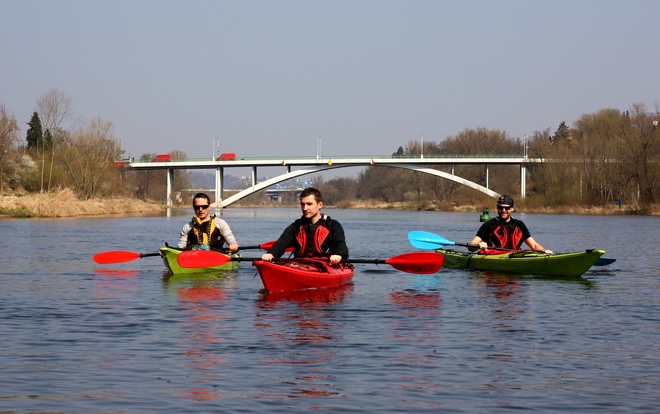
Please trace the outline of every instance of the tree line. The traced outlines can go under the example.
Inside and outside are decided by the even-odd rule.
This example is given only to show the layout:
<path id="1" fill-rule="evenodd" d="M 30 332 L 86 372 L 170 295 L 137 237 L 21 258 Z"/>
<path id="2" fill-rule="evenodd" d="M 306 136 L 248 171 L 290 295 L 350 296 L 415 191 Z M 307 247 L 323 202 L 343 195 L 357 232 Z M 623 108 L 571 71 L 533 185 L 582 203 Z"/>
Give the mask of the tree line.
<path id="1" fill-rule="evenodd" d="M 100 197 L 123 196 L 162 201 L 167 198 L 166 171 L 133 171 L 127 168 L 121 143 L 115 136 L 113 123 L 97 117 L 87 122 L 74 114 L 71 96 L 57 89 L 51 89 L 37 100 L 38 111 L 34 111 L 29 121 L 24 142 L 20 136 L 20 128 L 15 116 L 7 111 L 4 103 L 0 104 L 0 191 L 8 190 L 35 192 L 46 192 L 70 187 L 81 199 Z M 190 187 L 191 181 L 186 171 L 175 170 L 176 189 Z M 187 158 L 183 151 L 171 151 L 172 158 Z M 145 153 L 140 156 L 140 160 L 151 160 L 156 154 Z"/>
<path id="2" fill-rule="evenodd" d="M 569 127 L 563 120 L 553 134 L 551 128 L 536 132 L 522 139 L 509 136 L 505 131 L 482 128 L 468 128 L 440 142 L 423 142 L 423 154 L 474 154 L 523 155 L 544 160 L 527 168 L 526 185 L 526 204 L 537 207 L 567 206 L 590 207 L 623 202 L 633 211 L 645 212 L 657 205 L 660 195 L 660 111 L 657 105 L 650 111 L 642 104 L 634 104 L 630 110 L 603 109 L 595 113 L 583 115 Z M 390 203 L 408 203 L 411 208 L 424 209 L 466 204 L 492 205 L 492 201 L 486 195 L 455 182 L 427 174 L 401 169 L 381 167 L 369 166 L 355 178 L 340 178 L 318 183 L 329 204 L 346 205 L 355 199 L 374 200 Z M 490 165 L 488 175 L 488 187 L 495 192 L 520 195 L 520 170 L 518 166 Z M 455 175 L 486 186 L 486 167 L 474 165 L 455 165 L 453 171 Z M 412 140 L 393 153 L 393 157 L 422 155 L 421 142 Z M 427 166 L 448 173 L 452 172 L 452 166 Z"/>
<path id="3" fill-rule="evenodd" d="M 526 155 L 544 160 L 527 168 L 527 204 L 535 206 L 597 206 L 623 200 L 629 208 L 642 212 L 656 205 L 660 196 L 660 110 L 657 104 L 651 111 L 643 104 L 633 104 L 629 110 L 603 109 L 595 113 L 582 115 L 570 126 L 563 122 L 554 130 L 547 128 L 522 139 L 496 129 L 468 128 L 439 142 L 428 141 L 423 143 L 411 140 L 394 151 L 392 157 L 440 154 L 472 154 Z M 43 192 L 64 188 L 72 188 L 80 198 L 124 196 L 161 201 L 166 200 L 166 171 L 133 171 L 125 167 L 122 143 L 115 137 L 113 123 L 97 117 L 87 123 L 74 115 L 71 97 L 56 89 L 51 89 L 37 100 L 38 111 L 33 112 L 23 141 L 18 121 L 0 103 L 0 190 Z M 424 209 L 466 204 L 492 204 L 484 194 L 443 178 L 413 171 L 375 165 L 366 168 L 355 177 L 341 177 L 325 181 L 320 175 L 314 178 L 314 185 L 323 190 L 325 204 L 348 207 L 357 200 L 409 204 L 411 208 Z M 490 165 L 488 175 L 488 187 L 499 193 L 520 194 L 520 170 L 518 166 Z M 478 165 L 454 165 L 453 172 L 458 176 L 486 186 L 486 168 Z M 186 170 L 175 170 L 174 191 L 193 186 Z M 170 152 L 173 160 L 187 158 L 185 151 L 175 150 Z M 452 166 L 428 166 L 447 173 L 452 173 Z M 156 154 L 144 153 L 138 159 L 151 160 Z"/>

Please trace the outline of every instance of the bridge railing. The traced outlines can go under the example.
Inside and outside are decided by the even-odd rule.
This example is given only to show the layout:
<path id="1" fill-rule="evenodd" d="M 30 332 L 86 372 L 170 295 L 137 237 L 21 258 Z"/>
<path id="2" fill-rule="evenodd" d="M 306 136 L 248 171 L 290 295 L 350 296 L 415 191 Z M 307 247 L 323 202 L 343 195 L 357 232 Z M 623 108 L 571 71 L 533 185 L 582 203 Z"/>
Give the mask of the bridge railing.
<path id="1" fill-rule="evenodd" d="M 424 154 L 423 158 L 419 155 L 363 155 L 326 155 L 322 156 L 323 160 L 329 159 L 336 160 L 348 160 L 369 158 L 382 160 L 383 159 L 453 159 L 476 158 L 490 158 L 494 159 L 509 158 L 523 158 L 525 154 Z M 236 159 L 230 161 L 250 161 L 257 160 L 261 161 L 268 160 L 278 161 L 283 159 L 290 160 L 312 160 L 317 158 L 314 156 L 262 156 L 258 157 L 236 157 Z M 170 162 L 184 162 L 217 161 L 213 158 L 206 157 L 204 158 L 172 158 Z M 157 164 L 163 161 L 155 161 L 150 159 L 148 160 L 138 160 L 137 163 L 152 163 Z"/>

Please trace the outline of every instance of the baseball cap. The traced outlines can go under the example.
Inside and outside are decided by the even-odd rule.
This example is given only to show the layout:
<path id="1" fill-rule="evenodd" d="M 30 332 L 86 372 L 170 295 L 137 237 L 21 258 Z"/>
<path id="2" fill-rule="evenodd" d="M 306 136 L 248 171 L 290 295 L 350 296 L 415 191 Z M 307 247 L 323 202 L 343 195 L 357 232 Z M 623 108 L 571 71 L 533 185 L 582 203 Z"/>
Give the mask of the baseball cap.
<path id="1" fill-rule="evenodd" d="M 500 196 L 497 201 L 497 204 L 500 205 L 505 205 L 514 206 L 514 201 L 512 197 L 508 195 L 505 194 L 505 195 Z"/>

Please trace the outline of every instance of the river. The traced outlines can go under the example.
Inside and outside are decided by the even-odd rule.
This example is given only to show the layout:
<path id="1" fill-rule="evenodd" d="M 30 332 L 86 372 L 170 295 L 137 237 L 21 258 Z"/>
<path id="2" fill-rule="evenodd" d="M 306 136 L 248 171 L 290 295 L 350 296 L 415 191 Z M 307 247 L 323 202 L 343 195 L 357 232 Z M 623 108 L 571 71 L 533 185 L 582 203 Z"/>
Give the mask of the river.
<path id="1" fill-rule="evenodd" d="M 357 265 L 353 283 L 341 289 L 277 297 L 264 295 L 254 266 L 244 261 L 236 271 L 201 277 L 168 277 L 160 257 L 147 257 L 126 263 L 102 266 L 92 262 L 93 253 L 120 249 L 144 253 L 154 252 L 165 243 L 176 244 L 179 231 L 193 211 L 177 210 L 159 216 L 0 221 L 4 241 L 0 261 L 0 319 L 0 412 L 122 413 L 244 411 L 289 412 L 293 410 L 406 412 L 513 412 L 525 409 L 547 412 L 603 412 L 658 411 L 660 382 L 660 263 L 654 250 L 659 244 L 659 217 L 513 214 L 525 221 L 537 242 L 557 252 L 602 248 L 615 264 L 593 268 L 580 278 L 569 279 L 495 275 L 444 268 L 432 275 L 405 274 L 385 265 Z M 479 226 L 479 213 L 414 212 L 371 210 L 325 210 L 344 225 L 352 258 L 386 258 L 415 249 L 406 240 L 409 230 L 426 230 L 458 242 L 469 242 Z M 217 212 L 230 224 L 241 245 L 254 245 L 277 239 L 283 228 L 300 215 L 299 208 L 229 209 Z M 260 251 L 244 251 L 242 256 L 257 257 Z"/>

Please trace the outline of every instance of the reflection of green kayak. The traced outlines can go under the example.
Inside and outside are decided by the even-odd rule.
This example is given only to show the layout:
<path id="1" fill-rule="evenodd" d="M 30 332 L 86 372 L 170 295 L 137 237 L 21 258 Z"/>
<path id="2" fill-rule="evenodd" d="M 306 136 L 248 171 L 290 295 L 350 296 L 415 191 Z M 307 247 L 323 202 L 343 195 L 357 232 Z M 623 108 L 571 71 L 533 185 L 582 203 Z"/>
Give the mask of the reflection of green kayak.
<path id="1" fill-rule="evenodd" d="M 161 247 L 160 252 L 164 263 L 167 268 L 173 275 L 190 274 L 221 270 L 228 270 L 237 269 L 239 262 L 237 261 L 231 261 L 219 266 L 196 268 L 184 268 L 180 266 L 177 261 L 177 257 L 182 251 L 168 247 Z M 236 255 L 231 255 L 234 257 L 240 257 L 237 253 Z"/>
<path id="2" fill-rule="evenodd" d="M 444 267 L 451 269 L 470 269 L 486 271 L 494 271 L 507 273 L 572 277 L 578 277 L 585 273 L 606 251 L 591 249 L 582 252 L 550 254 L 527 250 L 510 253 L 483 255 L 469 252 L 458 252 L 451 249 L 437 249 L 436 251 L 444 256 Z"/>

